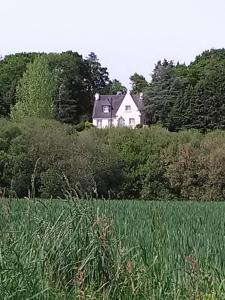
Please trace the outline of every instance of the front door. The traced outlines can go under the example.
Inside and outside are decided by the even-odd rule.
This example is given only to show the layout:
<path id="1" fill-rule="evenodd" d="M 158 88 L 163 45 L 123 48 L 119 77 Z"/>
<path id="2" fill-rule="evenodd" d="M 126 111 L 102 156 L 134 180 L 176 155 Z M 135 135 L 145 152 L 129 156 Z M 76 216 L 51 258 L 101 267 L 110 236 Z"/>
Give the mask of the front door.
<path id="1" fill-rule="evenodd" d="M 125 121 L 123 117 L 120 117 L 118 120 L 118 126 L 125 126 Z"/>

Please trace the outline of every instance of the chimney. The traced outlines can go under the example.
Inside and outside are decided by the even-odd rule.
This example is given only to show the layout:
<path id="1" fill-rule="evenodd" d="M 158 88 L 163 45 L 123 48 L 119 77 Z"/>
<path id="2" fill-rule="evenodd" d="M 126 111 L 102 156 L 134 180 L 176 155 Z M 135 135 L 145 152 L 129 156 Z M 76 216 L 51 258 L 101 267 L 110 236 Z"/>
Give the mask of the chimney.
<path id="1" fill-rule="evenodd" d="M 141 92 L 139 96 L 139 100 L 142 101 L 143 99 L 143 92 Z"/>
<path id="2" fill-rule="evenodd" d="M 98 93 L 95 94 L 95 99 L 96 101 L 100 100 L 100 94 Z"/>

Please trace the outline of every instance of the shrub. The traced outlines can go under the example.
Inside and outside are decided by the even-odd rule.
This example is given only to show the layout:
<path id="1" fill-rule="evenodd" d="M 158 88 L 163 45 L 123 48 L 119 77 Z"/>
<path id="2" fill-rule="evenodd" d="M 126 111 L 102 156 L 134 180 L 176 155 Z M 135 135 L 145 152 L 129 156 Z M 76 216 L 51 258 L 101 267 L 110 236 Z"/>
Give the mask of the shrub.
<path id="1" fill-rule="evenodd" d="M 123 168 L 124 179 L 120 193 L 120 197 L 131 198 L 139 198 L 141 197 L 145 199 L 162 197 L 164 195 L 165 191 L 168 192 L 168 184 L 166 179 L 163 174 L 163 165 L 160 159 L 160 154 L 167 145 L 171 142 L 175 135 L 170 133 L 167 130 L 158 126 L 152 126 L 152 127 L 139 130 L 134 130 L 130 128 L 115 128 L 98 131 L 98 135 L 106 141 L 117 154 Z"/>
<path id="2" fill-rule="evenodd" d="M 74 126 L 62 124 L 56 121 L 31 118 L 18 123 L 0 119 L 0 186 L 6 187 L 15 191 L 19 197 L 28 195 L 46 197 L 62 197 L 68 192 L 74 195 L 80 195 L 89 194 L 95 197 L 158 199 L 171 199 L 175 198 L 197 200 L 223 200 L 225 196 L 225 131 L 215 131 L 204 135 L 195 130 L 183 131 L 172 133 L 159 126 L 153 126 L 136 130 L 129 128 L 113 128 L 101 130 L 92 127 L 79 133 Z"/>
<path id="3" fill-rule="evenodd" d="M 85 124 L 83 121 L 74 126 L 75 129 L 79 132 L 83 131 L 85 128 Z"/>
<path id="4" fill-rule="evenodd" d="M 190 132 L 189 140 L 179 144 L 175 151 L 171 151 L 168 147 L 164 153 L 163 160 L 166 166 L 166 170 L 165 174 L 169 181 L 171 187 L 178 196 L 188 199 L 211 200 L 221 200 L 225 198 L 225 184 L 224 186 L 225 178 L 225 137 L 223 132 L 215 131 L 204 136 L 197 133 Z"/>
<path id="5" fill-rule="evenodd" d="M 119 162 L 109 145 L 104 144 L 103 140 L 97 137 L 95 130 L 85 131 L 78 135 L 77 131 L 73 131 L 73 127 L 69 125 L 63 125 L 56 121 L 33 119 L 26 119 L 26 120 L 18 125 L 21 133 L 12 140 L 8 148 L 7 153 L 8 160 L 7 165 L 4 169 L 4 173 L 8 180 L 7 184 L 8 188 L 12 185 L 18 196 L 26 196 L 30 194 L 45 197 L 63 197 L 68 191 L 73 194 L 81 193 L 82 194 L 87 193 L 106 197 L 116 195 L 121 182 L 120 178 L 122 173 L 119 166 Z M 2 142 L 2 148 L 7 146 Z"/>
<path id="6" fill-rule="evenodd" d="M 93 123 L 92 123 L 88 121 L 86 121 L 85 124 L 85 129 L 89 129 L 94 127 Z"/>

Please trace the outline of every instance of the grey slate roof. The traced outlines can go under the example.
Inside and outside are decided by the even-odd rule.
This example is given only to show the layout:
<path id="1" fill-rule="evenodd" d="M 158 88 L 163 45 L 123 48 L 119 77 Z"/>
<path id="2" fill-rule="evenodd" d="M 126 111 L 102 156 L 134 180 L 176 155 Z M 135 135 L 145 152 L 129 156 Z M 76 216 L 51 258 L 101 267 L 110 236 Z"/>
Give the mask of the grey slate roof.
<path id="1" fill-rule="evenodd" d="M 116 117 L 116 114 L 125 96 L 126 95 L 100 95 L 100 96 L 99 100 L 95 100 L 94 105 L 92 118 L 112 118 Z M 143 109 L 143 101 L 140 100 L 139 95 L 132 95 L 132 97 L 135 103 L 140 111 Z M 111 107 L 111 103 L 112 105 L 112 113 L 110 110 L 109 113 L 104 113 L 101 106 L 108 105 Z"/>
<path id="2" fill-rule="evenodd" d="M 142 111 L 144 107 L 144 105 L 143 100 L 140 100 L 140 95 L 138 94 L 134 94 L 136 95 L 131 95 L 133 99 L 139 110 L 140 111 Z"/>

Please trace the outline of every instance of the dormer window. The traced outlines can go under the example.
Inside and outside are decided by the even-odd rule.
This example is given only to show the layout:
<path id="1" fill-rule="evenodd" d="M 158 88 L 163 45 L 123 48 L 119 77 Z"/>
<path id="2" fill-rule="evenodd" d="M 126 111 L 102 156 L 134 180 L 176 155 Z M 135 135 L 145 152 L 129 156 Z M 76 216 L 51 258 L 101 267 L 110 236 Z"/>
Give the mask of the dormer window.
<path id="1" fill-rule="evenodd" d="M 105 113 L 109 113 L 110 109 L 110 106 L 108 105 L 103 105 L 102 107 L 102 111 Z"/>
<path id="2" fill-rule="evenodd" d="M 128 112 L 132 111 L 131 110 L 131 106 L 130 105 L 126 105 L 125 107 L 125 111 Z"/>

